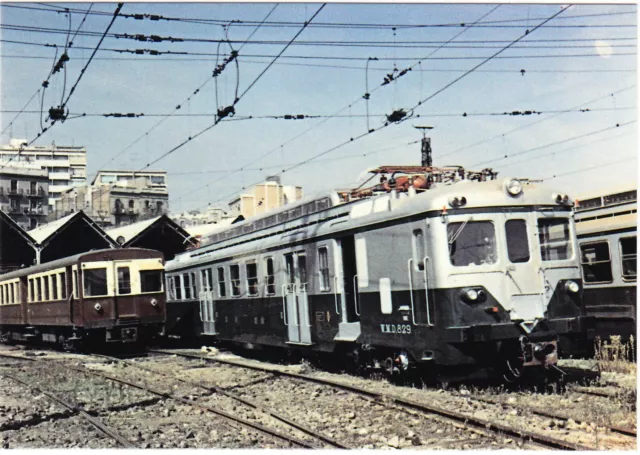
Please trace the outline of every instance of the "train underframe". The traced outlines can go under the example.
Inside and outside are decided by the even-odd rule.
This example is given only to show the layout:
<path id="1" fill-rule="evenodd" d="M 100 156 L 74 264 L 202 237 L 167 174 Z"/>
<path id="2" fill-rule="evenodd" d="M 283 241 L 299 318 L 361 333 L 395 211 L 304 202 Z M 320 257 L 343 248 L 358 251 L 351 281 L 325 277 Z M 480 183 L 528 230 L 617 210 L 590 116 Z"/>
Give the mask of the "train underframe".
<path id="1" fill-rule="evenodd" d="M 0 326 L 0 342 L 7 343 L 19 342 L 21 343 L 54 345 L 62 349 L 72 351 L 80 351 L 93 350 L 121 345 L 141 346 L 146 344 L 162 335 L 163 323 L 155 322 L 147 324 L 117 324 L 101 327 L 48 326 L 44 325 L 26 326 Z"/>

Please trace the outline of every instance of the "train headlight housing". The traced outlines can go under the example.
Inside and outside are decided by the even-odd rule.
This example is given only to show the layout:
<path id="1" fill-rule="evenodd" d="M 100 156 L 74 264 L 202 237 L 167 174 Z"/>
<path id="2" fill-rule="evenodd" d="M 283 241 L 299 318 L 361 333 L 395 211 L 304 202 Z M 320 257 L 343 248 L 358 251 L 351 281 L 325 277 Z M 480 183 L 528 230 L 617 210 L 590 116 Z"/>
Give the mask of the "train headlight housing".
<path id="1" fill-rule="evenodd" d="M 465 196 L 454 196 L 449 199 L 449 205 L 452 207 L 459 207 L 467 204 L 467 200 Z"/>
<path id="2" fill-rule="evenodd" d="M 102 311 L 102 307 L 100 303 L 96 303 L 94 306 L 95 311 L 99 312 Z"/>
<path id="3" fill-rule="evenodd" d="M 555 194 L 553 195 L 554 201 L 558 204 L 568 205 L 570 204 L 570 200 L 568 195 L 566 194 Z"/>
<path id="4" fill-rule="evenodd" d="M 565 288 L 567 292 L 574 293 L 578 293 L 580 289 L 580 287 L 578 283 L 572 280 L 568 280 L 565 284 Z"/>
<path id="5" fill-rule="evenodd" d="M 511 179 L 506 182 L 505 187 L 507 191 L 510 195 L 515 197 L 522 193 L 523 189 L 522 183 L 517 179 L 513 178 L 515 179 Z"/>
<path id="6" fill-rule="evenodd" d="M 156 307 L 158 304 L 158 302 L 155 298 L 151 300 L 150 303 L 153 307 Z"/>
<path id="7" fill-rule="evenodd" d="M 462 299 L 469 303 L 476 303 L 485 301 L 487 297 L 485 291 L 481 288 L 467 288 L 462 290 L 461 295 Z"/>

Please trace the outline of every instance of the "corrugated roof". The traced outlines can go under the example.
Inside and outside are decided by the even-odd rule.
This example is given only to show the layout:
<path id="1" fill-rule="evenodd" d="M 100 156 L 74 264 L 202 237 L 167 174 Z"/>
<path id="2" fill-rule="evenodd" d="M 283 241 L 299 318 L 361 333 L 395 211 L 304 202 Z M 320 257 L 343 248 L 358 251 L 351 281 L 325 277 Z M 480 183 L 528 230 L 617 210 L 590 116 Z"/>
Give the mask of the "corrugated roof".
<path id="1" fill-rule="evenodd" d="M 121 236 L 124 238 L 124 244 L 148 228 L 161 218 L 161 216 L 157 217 L 130 224 L 125 226 L 113 228 L 106 230 L 106 233 L 114 240 Z"/>
<path id="2" fill-rule="evenodd" d="M 28 233 L 37 243 L 41 244 L 54 233 L 68 222 L 73 218 L 79 215 L 82 212 L 76 212 L 52 222 L 46 224 L 38 227 L 32 230 L 28 231 Z"/>

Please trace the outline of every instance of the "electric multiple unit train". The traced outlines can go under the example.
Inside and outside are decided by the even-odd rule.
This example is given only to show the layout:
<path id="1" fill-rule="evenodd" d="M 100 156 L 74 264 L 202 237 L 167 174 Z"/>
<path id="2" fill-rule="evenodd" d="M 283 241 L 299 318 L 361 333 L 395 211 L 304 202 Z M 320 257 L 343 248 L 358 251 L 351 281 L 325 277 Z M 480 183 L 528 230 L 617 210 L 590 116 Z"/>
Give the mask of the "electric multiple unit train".
<path id="1" fill-rule="evenodd" d="M 166 264 L 167 333 L 206 336 L 251 347 L 275 346 L 307 352 L 340 353 L 353 357 L 360 364 L 399 372 L 413 365 L 432 367 L 466 366 L 489 369 L 516 378 L 524 366 L 555 366 L 560 348 L 569 353 L 584 340 L 592 324 L 582 305 L 583 288 L 573 215 L 573 200 L 541 183 L 511 178 L 501 179 L 489 169 L 473 173 L 460 168 L 403 168 L 401 177 L 398 169 L 387 167 L 373 171 L 383 175 L 379 184 L 365 190 L 330 193 L 296 203 L 237 224 L 206 239 L 209 243 L 181 254 Z"/>
<path id="2" fill-rule="evenodd" d="M 105 343 L 125 343 L 146 342 L 151 338 L 161 334 L 166 317 L 163 278 L 164 261 L 162 253 L 152 250 L 128 248 L 96 250 L 0 275 L 0 336 L 2 341 L 33 341 L 57 344 L 69 349 L 92 348 Z"/>

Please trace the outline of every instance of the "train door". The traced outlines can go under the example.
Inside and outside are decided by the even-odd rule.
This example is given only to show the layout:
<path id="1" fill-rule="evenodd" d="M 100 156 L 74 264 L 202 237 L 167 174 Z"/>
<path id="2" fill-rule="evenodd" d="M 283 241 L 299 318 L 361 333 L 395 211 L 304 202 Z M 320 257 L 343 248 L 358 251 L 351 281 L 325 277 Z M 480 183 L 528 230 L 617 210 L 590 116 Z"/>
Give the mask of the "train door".
<path id="1" fill-rule="evenodd" d="M 342 264 L 343 290 L 345 309 L 343 319 L 343 323 L 360 322 L 360 313 L 358 305 L 358 283 L 357 266 L 354 236 L 348 236 L 341 239 Z"/>
<path id="2" fill-rule="evenodd" d="M 430 292 L 428 280 L 428 271 L 429 259 L 426 251 L 426 241 L 423 227 L 418 227 L 412 230 L 412 256 L 407 263 L 407 269 L 409 282 L 412 319 L 413 324 L 418 325 L 433 325 L 434 311 L 433 298 L 430 298 Z"/>
<path id="3" fill-rule="evenodd" d="M 113 261 L 113 270 L 115 278 L 115 291 L 113 294 L 113 316 L 115 319 L 122 318 L 131 318 L 138 317 L 136 305 L 136 299 L 131 297 L 132 291 L 132 261 Z"/>
<path id="4" fill-rule="evenodd" d="M 285 254 L 286 283 L 283 286 L 283 296 L 286 315 L 285 320 L 288 330 L 289 343 L 311 344 L 311 325 L 309 321 L 309 310 L 307 290 L 307 264 L 305 252 L 299 252 Z"/>
<path id="5" fill-rule="evenodd" d="M 535 267 L 531 252 L 532 240 L 537 233 L 530 231 L 532 226 L 536 226 L 535 214 L 517 214 L 509 217 L 505 216 L 502 218 L 507 249 L 507 259 L 505 274 L 506 287 L 511 304 L 511 319 L 516 321 L 521 320 L 525 323 L 531 322 L 544 317 L 545 308 L 544 301 L 544 295 L 546 284 L 544 273 L 539 267 Z"/>
<path id="6" fill-rule="evenodd" d="M 212 269 L 209 268 L 201 270 L 201 290 L 199 293 L 200 315 L 202 323 L 202 333 L 205 335 L 213 335 L 217 334 L 215 323 L 215 304 L 213 296 L 213 290 Z"/>

